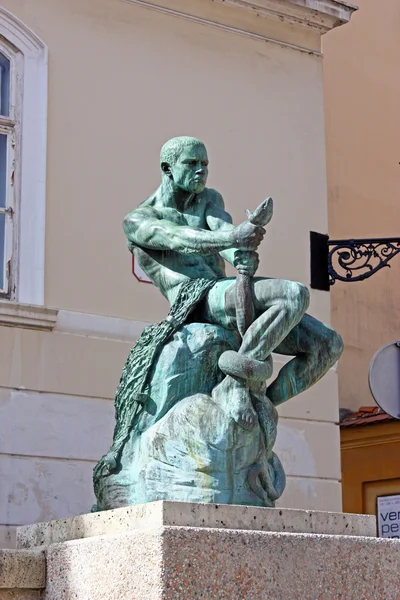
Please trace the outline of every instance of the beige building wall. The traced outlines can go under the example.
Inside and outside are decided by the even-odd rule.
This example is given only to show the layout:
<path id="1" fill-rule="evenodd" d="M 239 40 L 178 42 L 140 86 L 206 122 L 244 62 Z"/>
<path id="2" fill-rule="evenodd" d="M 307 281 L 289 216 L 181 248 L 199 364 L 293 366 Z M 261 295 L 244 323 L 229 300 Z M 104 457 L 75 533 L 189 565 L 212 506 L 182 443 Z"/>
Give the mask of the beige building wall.
<path id="1" fill-rule="evenodd" d="M 327 229 L 327 215 L 322 75 L 319 32 L 262 18 L 248 12 L 203 0 L 156 2 L 196 16 L 200 21 L 189 20 L 119 0 L 2 0 L 2 5 L 32 29 L 46 43 L 49 53 L 49 78 L 45 305 L 57 309 L 51 318 L 56 322 L 53 331 L 0 326 L 0 545 L 11 545 L 15 526 L 89 511 L 93 500 L 91 476 L 93 466 L 110 445 L 113 426 L 113 397 L 127 353 L 145 324 L 164 317 L 168 306 L 154 287 L 135 280 L 121 225 L 124 215 L 144 199 L 159 185 L 158 152 L 168 137 L 185 134 L 197 136 L 206 142 L 210 157 L 210 185 L 221 191 L 236 222 L 243 220 L 245 207 L 253 208 L 269 194 L 275 198 L 275 215 L 262 250 L 260 274 L 309 282 L 308 231 Z M 333 510 L 341 509 L 337 384 L 334 369 L 317 386 L 283 408 L 277 449 L 288 475 L 287 490 L 279 503 L 283 506 Z M 329 321 L 329 295 L 313 291 L 310 312 L 324 321 Z M 229 29 L 214 26 L 223 22 Z M 233 31 L 239 27 L 245 35 Z"/>
<path id="2" fill-rule="evenodd" d="M 329 231 L 331 238 L 400 237 L 400 156 L 399 151 L 400 129 L 400 83 L 399 72 L 400 38 L 398 33 L 400 8 L 397 0 L 364 0 L 348 26 L 331 31 L 323 40 L 328 179 Z M 373 355 L 384 344 L 400 339 L 400 256 L 391 261 L 391 269 L 384 269 L 366 281 L 350 284 L 337 282 L 331 292 L 333 325 L 344 337 L 345 351 L 339 365 L 340 406 L 356 410 L 361 406 L 374 404 L 368 385 L 368 368 Z"/>

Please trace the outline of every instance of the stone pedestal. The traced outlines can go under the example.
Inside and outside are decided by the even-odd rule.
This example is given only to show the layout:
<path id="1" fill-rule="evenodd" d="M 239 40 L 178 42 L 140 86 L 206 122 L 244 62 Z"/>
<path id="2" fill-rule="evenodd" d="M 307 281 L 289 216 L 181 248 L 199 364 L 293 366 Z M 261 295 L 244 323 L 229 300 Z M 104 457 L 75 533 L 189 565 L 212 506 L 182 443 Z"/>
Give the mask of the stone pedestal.
<path id="1" fill-rule="evenodd" d="M 42 596 L 42 591 L 45 586 L 45 553 L 44 549 L 35 549 L 29 550 L 0 550 L 0 600 L 40 600 Z"/>
<path id="2" fill-rule="evenodd" d="M 16 536 L 21 553 L 45 551 L 46 559 L 46 587 L 42 592 L 41 600 L 195 600 L 265 600 L 328 600 L 342 598 L 346 600 L 385 600 L 399 598 L 400 541 L 376 538 L 375 517 L 334 513 L 232 506 L 158 502 L 21 528 Z"/>

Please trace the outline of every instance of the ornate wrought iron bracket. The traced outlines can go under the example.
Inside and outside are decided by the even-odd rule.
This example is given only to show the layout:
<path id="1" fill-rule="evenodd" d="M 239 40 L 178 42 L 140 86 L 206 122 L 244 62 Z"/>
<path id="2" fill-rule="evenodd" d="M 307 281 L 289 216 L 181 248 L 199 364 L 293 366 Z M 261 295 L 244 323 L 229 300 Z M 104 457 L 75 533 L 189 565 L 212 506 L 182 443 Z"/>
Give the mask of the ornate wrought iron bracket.
<path id="1" fill-rule="evenodd" d="M 361 281 L 370 277 L 384 267 L 390 267 L 389 262 L 393 257 L 400 253 L 400 238 L 374 238 L 339 240 L 330 240 L 328 235 L 311 232 L 310 237 L 311 265 L 311 288 L 327 291 L 336 281 L 351 282 Z"/>

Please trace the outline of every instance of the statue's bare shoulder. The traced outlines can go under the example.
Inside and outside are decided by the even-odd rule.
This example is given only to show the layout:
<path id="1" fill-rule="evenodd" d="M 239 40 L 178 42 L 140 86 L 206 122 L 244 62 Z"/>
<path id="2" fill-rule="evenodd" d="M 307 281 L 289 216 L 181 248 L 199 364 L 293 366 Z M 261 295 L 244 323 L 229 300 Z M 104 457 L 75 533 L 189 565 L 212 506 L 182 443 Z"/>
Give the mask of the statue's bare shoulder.
<path id="1" fill-rule="evenodd" d="M 208 227 L 212 230 L 220 229 L 222 227 L 226 227 L 232 224 L 232 217 L 226 210 L 224 200 L 220 192 L 214 189 L 208 189 L 206 212 L 206 218 Z"/>
<path id="2" fill-rule="evenodd" d="M 141 221 L 151 219 L 162 219 L 163 217 L 162 213 L 157 205 L 157 198 L 155 193 L 126 215 L 124 222 L 125 221 Z"/>
<path id="3" fill-rule="evenodd" d="M 225 204 L 224 205 L 224 200 L 222 194 L 216 190 L 212 188 L 207 188 L 206 187 L 205 192 L 207 192 L 207 206 L 211 208 L 215 207 L 220 208 L 224 208 Z"/>

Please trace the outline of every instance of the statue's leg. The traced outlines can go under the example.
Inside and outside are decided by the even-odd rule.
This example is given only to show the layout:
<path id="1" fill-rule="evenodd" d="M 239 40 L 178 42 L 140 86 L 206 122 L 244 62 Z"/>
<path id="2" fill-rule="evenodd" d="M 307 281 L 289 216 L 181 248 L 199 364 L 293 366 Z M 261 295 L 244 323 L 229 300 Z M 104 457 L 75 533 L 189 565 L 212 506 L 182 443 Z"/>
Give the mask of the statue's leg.
<path id="1" fill-rule="evenodd" d="M 303 316 L 309 304 L 309 293 L 307 288 L 300 283 L 283 280 L 254 278 L 253 287 L 253 301 L 256 314 L 256 318 L 243 337 L 240 353 L 252 358 L 263 361 L 267 359 L 274 350 L 279 346 L 289 333 L 299 322 Z"/>
<path id="2" fill-rule="evenodd" d="M 246 333 L 243 338 L 239 354 L 247 358 L 262 361 L 268 360 L 274 348 L 280 344 L 290 331 L 300 320 L 308 306 L 309 296 L 307 288 L 301 284 L 289 281 L 268 279 L 255 279 L 253 287 L 253 300 L 256 313 L 255 320 Z M 232 357 L 232 369 L 226 364 L 223 372 L 237 376 L 228 376 L 215 391 L 215 396 L 229 411 L 232 416 L 241 426 L 250 428 L 256 426 L 258 419 L 257 415 L 252 405 L 249 386 L 251 377 L 247 377 L 245 368 L 242 377 L 236 373 L 235 362 L 235 357 Z M 231 319 L 235 312 L 235 289 L 232 285 L 225 293 L 225 308 L 227 316 Z"/>
<path id="3" fill-rule="evenodd" d="M 267 389 L 267 395 L 275 406 L 279 405 L 309 388 L 321 378 L 338 360 L 343 350 L 343 341 L 338 333 L 306 313 L 298 324 L 276 348 L 275 352 L 286 355 L 296 356 L 282 368 L 277 377 Z"/>

